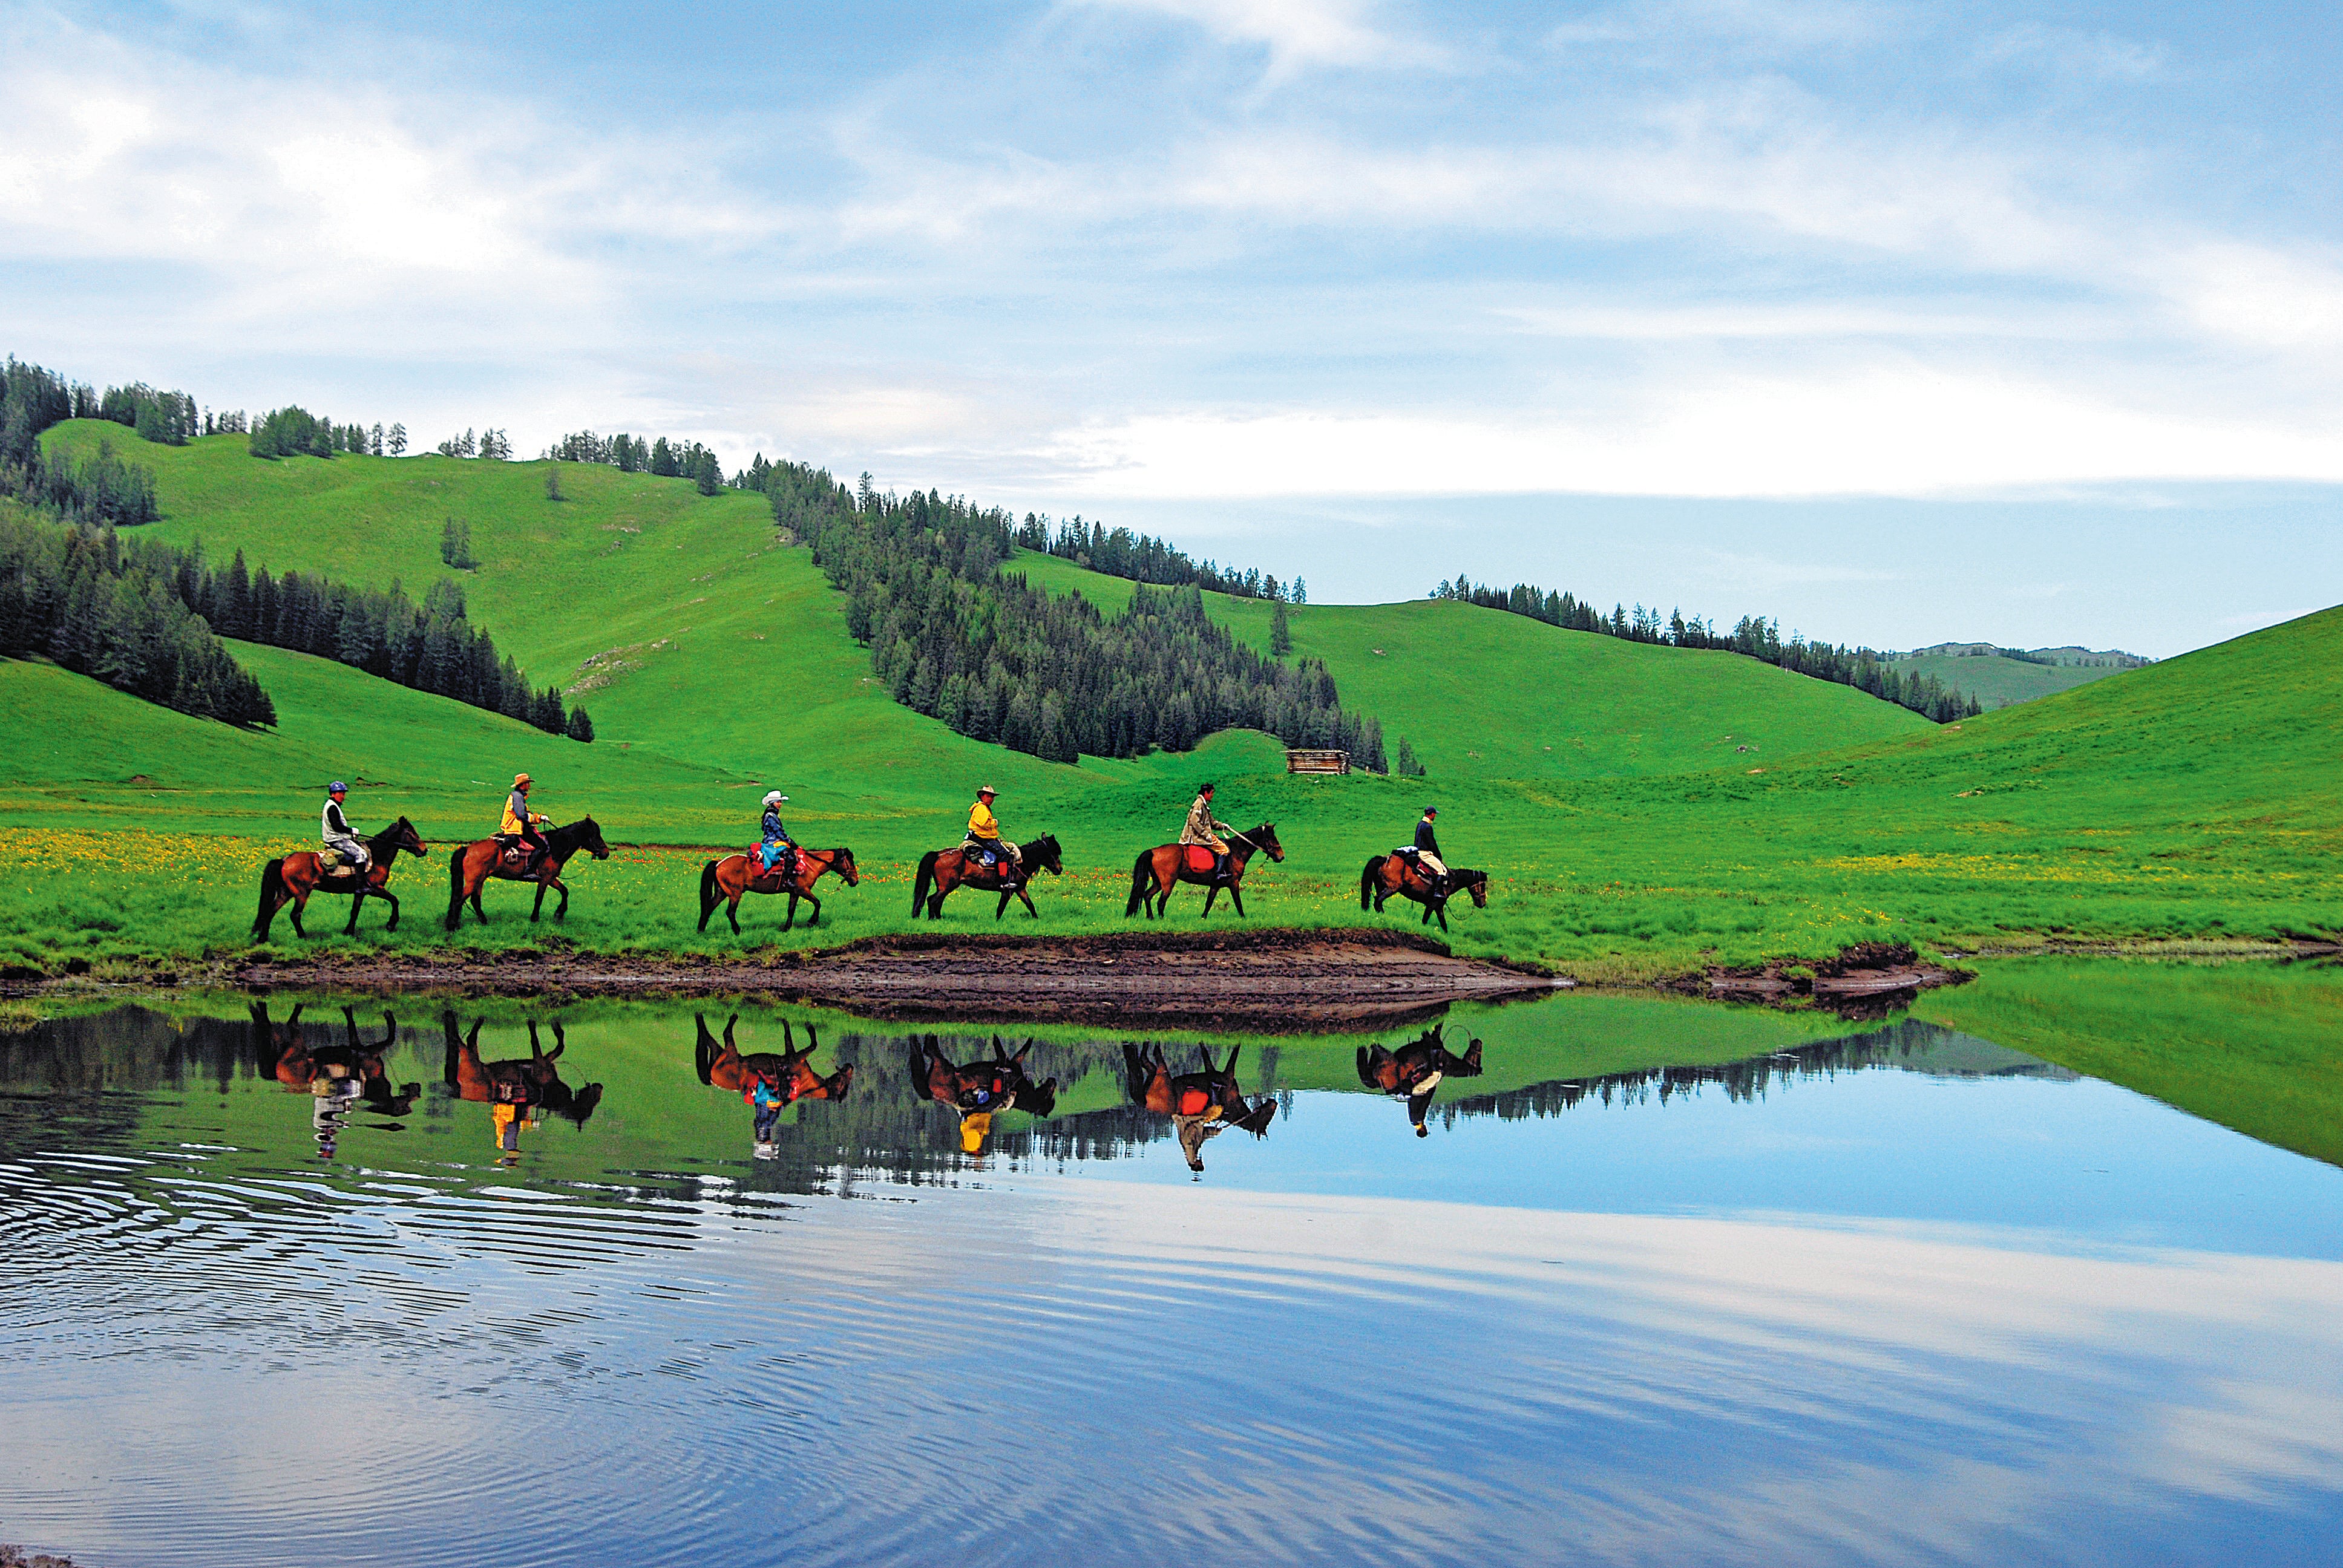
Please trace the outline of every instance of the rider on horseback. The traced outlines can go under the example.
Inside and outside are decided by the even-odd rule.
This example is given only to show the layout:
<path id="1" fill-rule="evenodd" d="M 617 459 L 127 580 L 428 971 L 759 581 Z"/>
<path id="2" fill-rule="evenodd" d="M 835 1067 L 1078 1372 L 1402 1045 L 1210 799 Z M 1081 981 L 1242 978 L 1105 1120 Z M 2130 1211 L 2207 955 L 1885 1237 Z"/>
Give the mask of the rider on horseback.
<path id="1" fill-rule="evenodd" d="M 506 805 L 498 838 L 508 846 L 517 842 L 527 847 L 529 852 L 520 868 L 524 873 L 533 867 L 545 849 L 545 840 L 533 829 L 549 819 L 529 811 L 527 797 L 533 782 L 529 774 L 523 772 L 517 775 Z"/>
<path id="2" fill-rule="evenodd" d="M 1207 782 L 1193 803 L 1178 841 L 1181 845 L 1209 847 L 1215 854 L 1213 874 L 1216 880 L 1226 881 L 1229 870 L 1230 847 L 1219 835 L 1236 831 L 1227 824 L 1217 819 L 1212 809 L 1212 801 L 1217 783 Z"/>
<path id="3" fill-rule="evenodd" d="M 772 790 L 763 798 L 762 836 L 761 849 L 763 869 L 769 871 L 787 861 L 789 867 L 784 875 L 793 872 L 797 847 L 787 832 L 778 809 L 778 806 L 789 799 L 779 790 Z"/>
<path id="4" fill-rule="evenodd" d="M 1434 827 L 1437 811 L 1435 807 L 1427 806 L 1415 828 L 1413 845 L 1403 847 L 1399 852 L 1414 859 L 1436 896 L 1445 892 L 1449 872 L 1441 855 Z"/>
<path id="5" fill-rule="evenodd" d="M 357 875 L 363 876 L 370 865 L 370 853 L 347 823 L 342 809 L 348 785 L 337 779 L 328 786 L 328 798 L 321 812 L 321 830 L 324 842 L 331 849 L 338 852 Z"/>
<path id="6" fill-rule="evenodd" d="M 1005 891 L 1021 879 L 1021 853 L 1016 845 L 1004 839 L 998 820 L 990 807 L 999 791 L 989 786 L 981 788 L 970 811 L 962 851 L 980 857 L 988 863 L 1005 862 L 1002 885 Z"/>

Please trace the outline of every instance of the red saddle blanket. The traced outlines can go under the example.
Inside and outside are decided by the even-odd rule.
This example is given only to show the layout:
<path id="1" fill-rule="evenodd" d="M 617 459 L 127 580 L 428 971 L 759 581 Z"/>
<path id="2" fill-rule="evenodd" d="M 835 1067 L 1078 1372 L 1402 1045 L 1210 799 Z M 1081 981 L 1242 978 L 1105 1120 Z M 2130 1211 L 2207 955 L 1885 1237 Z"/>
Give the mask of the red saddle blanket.
<path id="1" fill-rule="evenodd" d="M 1209 874 L 1213 870 L 1216 861 L 1216 853 L 1207 846 L 1192 845 L 1183 847 L 1185 869 L 1199 874 Z"/>
<path id="2" fill-rule="evenodd" d="M 1183 1087 L 1178 1096 L 1176 1114 L 1186 1116 L 1204 1115 L 1213 1102 L 1209 1093 L 1202 1088 Z"/>

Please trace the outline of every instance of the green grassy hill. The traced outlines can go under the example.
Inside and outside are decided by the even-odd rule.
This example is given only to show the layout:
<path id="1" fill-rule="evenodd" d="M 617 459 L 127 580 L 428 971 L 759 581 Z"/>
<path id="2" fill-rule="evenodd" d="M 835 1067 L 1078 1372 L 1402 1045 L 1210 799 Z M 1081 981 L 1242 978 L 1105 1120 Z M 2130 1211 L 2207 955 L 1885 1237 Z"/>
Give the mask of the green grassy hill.
<path id="1" fill-rule="evenodd" d="M 352 457 L 257 462 L 235 437 L 151 448 L 117 427 L 63 426 L 51 441 L 108 439 L 157 471 L 167 517 L 153 531 L 209 550 L 417 592 L 437 574 L 441 521 L 465 519 L 484 568 L 466 579 L 476 615 L 536 679 L 580 688 L 603 739 L 585 747 L 298 655 L 242 648 L 284 719 L 274 735 L 246 735 L 146 706 L 42 664 L 0 664 L 0 898 L 15 953 L 184 954 L 233 942 L 249 917 L 250 872 L 272 844 L 309 839 L 324 779 L 352 777 L 363 823 L 407 812 L 433 841 L 486 831 L 514 769 L 538 773 L 557 819 L 591 810 L 623 844 L 734 843 L 752 836 L 760 789 L 784 788 L 803 838 L 853 845 L 871 876 L 833 900 L 823 938 L 902 928 L 916 854 L 957 840 L 972 787 L 996 782 L 1011 832 L 1064 839 L 1070 875 L 1040 890 L 1051 930 L 1119 928 L 1131 855 L 1173 835 L 1196 782 L 1219 776 L 1224 817 L 1279 822 L 1289 860 L 1257 872 L 1247 895 L 1254 923 L 1356 921 L 1360 861 L 1404 837 L 1422 801 L 1437 800 L 1452 860 L 1496 874 L 1491 908 L 1453 912 L 1459 945 L 1624 977 L 1898 938 L 1956 947 L 2067 939 L 2210 938 L 2343 927 L 2343 813 L 2331 738 L 2343 730 L 2343 609 L 1942 729 L 1852 691 L 1726 656 L 1633 645 L 1463 605 L 1308 606 L 1292 614 L 1297 651 L 1327 658 L 1348 702 L 1411 740 L 1433 769 L 1428 780 L 1288 779 L 1268 738 L 1232 732 L 1189 754 L 1059 768 L 956 736 L 880 693 L 807 551 L 777 543 L 762 500 L 592 466 L 560 465 L 563 501 L 545 498 L 546 465 Z M 582 871 L 568 936 L 598 948 L 735 946 L 689 931 L 694 855 L 637 851 Z M 220 867 L 176 884 L 151 873 L 153 833 L 239 834 L 188 861 Z M 1131 585 L 1028 556 L 1029 574 L 1114 608 Z M 1265 647 L 1271 606 L 1215 598 L 1212 612 Z M 467 940 L 525 942 L 545 934 L 507 919 Z M 436 925 L 410 920 L 397 943 L 437 944 Z M 751 904 L 751 940 L 771 934 L 779 911 Z M 990 925 L 990 908 L 959 901 L 953 920 Z"/>
<path id="2" fill-rule="evenodd" d="M 1996 655 L 1916 655 L 1896 659 L 1895 666 L 1902 673 L 1931 676 L 1971 697 L 1989 709 L 2026 702 L 2127 672 L 2111 665 L 2044 665 Z"/>

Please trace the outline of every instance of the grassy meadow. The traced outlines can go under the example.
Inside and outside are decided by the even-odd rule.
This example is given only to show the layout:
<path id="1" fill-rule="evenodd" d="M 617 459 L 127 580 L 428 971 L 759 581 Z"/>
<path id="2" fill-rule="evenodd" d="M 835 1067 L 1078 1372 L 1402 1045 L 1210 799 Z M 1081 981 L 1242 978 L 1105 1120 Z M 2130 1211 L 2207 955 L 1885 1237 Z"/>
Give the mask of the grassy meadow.
<path id="1" fill-rule="evenodd" d="M 2107 665 L 2052 666 L 1989 654 L 1979 656 L 1950 655 L 1919 655 L 1896 660 L 1896 668 L 1906 675 L 1927 675 L 1974 698 L 1988 709 L 2030 701 L 2122 672 Z"/>
<path id="2" fill-rule="evenodd" d="M 783 788 L 801 840 L 851 845 L 867 873 L 858 890 L 830 885 L 818 943 L 908 927 L 910 869 L 921 850 L 957 842 L 974 786 L 994 782 L 1011 834 L 1061 838 L 1069 875 L 1040 885 L 1043 931 L 1120 930 L 1132 856 L 1174 835 L 1196 784 L 1219 778 L 1221 815 L 1242 827 L 1274 819 L 1290 856 L 1249 879 L 1251 924 L 1413 923 L 1413 906 L 1363 917 L 1355 890 L 1363 859 L 1406 838 L 1420 805 L 1437 801 L 1451 861 L 1493 872 L 1491 907 L 1451 910 L 1455 946 L 1624 980 L 1890 939 L 1952 950 L 2065 942 L 2224 941 L 2343 928 L 2343 830 L 2330 738 L 2343 730 L 2343 611 L 2332 611 L 1953 727 L 1735 656 L 1630 645 L 1463 605 L 1305 606 L 1291 613 L 1297 652 L 1327 659 L 1347 702 L 1412 741 L 1429 778 L 1289 779 L 1268 737 L 1224 733 L 1191 753 L 1061 767 L 961 738 L 885 697 L 807 551 L 777 539 L 762 498 L 581 464 L 557 467 L 563 499 L 546 497 L 547 465 L 418 458 L 252 459 L 239 437 L 150 447 L 117 426 L 65 425 L 51 441 L 109 440 L 157 472 L 166 517 L 153 531 L 179 543 L 417 593 L 437 575 L 443 519 L 467 521 L 480 569 L 462 574 L 474 614 L 538 682 L 558 681 L 592 711 L 600 739 L 588 747 L 298 654 L 238 646 L 281 714 L 275 732 L 245 733 L 146 705 L 42 663 L 0 661 L 0 961 L 52 970 L 71 957 L 125 972 L 242 951 L 262 860 L 312 842 L 323 781 L 347 777 L 362 829 L 407 814 L 435 846 L 488 832 L 512 772 L 531 770 L 556 820 L 593 813 L 619 854 L 577 869 L 567 925 L 530 927 L 523 889 L 499 884 L 464 942 L 498 947 L 560 940 L 597 950 L 733 950 L 778 939 L 774 901 L 744 904 L 745 939 L 692 931 L 699 847 L 745 844 L 764 788 Z M 408 917 L 391 939 L 371 910 L 358 944 L 440 945 L 446 861 L 399 873 Z M 1042 556 L 1021 558 L 1022 570 L 1114 608 L 1131 588 Z M 1269 605 L 1212 598 L 1213 614 L 1265 648 Z M 991 900 L 956 895 L 947 926 L 991 929 Z M 309 924 L 340 943 L 338 900 Z M 1183 890 L 1171 920 L 1193 924 L 1201 895 Z"/>

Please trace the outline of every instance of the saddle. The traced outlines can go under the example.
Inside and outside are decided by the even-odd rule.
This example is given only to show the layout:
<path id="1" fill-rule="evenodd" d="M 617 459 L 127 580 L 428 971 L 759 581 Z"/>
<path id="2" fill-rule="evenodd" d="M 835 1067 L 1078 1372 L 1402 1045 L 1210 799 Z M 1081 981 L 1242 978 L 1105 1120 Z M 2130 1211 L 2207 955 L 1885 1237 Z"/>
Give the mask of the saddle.
<path id="1" fill-rule="evenodd" d="M 747 854 L 756 868 L 759 878 L 772 876 L 787 879 L 793 876 L 796 869 L 798 850 L 794 845 L 783 845 L 777 859 L 768 865 L 765 855 L 766 846 L 760 841 L 747 850 Z"/>
<path id="2" fill-rule="evenodd" d="M 498 835 L 500 850 L 498 866 L 501 870 L 518 872 L 526 870 L 532 862 L 534 852 L 527 840 L 506 835 Z"/>
<path id="3" fill-rule="evenodd" d="M 353 878 L 358 873 L 355 863 L 347 859 L 344 852 L 336 850 L 324 857 L 325 864 L 321 874 L 327 879 L 338 879 Z"/>

